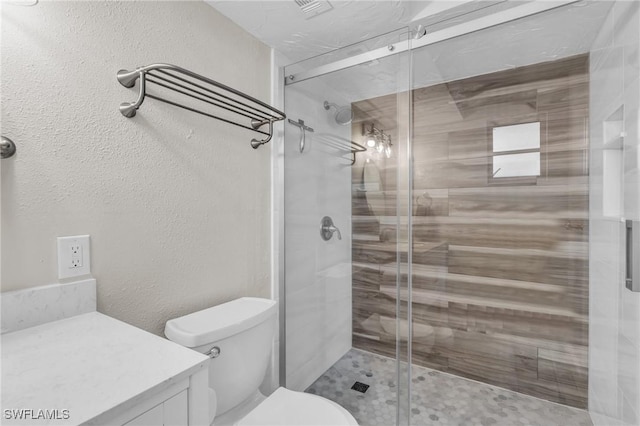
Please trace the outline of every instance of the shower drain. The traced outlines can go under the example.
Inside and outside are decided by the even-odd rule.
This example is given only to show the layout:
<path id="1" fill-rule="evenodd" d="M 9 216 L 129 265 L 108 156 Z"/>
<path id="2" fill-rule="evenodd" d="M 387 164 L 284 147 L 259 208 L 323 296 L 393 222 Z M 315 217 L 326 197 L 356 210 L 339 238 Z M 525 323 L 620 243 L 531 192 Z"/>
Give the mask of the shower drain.
<path id="1" fill-rule="evenodd" d="M 351 388 L 353 390 L 355 390 L 359 392 L 364 393 L 367 391 L 370 386 L 366 384 L 356 381 Z"/>

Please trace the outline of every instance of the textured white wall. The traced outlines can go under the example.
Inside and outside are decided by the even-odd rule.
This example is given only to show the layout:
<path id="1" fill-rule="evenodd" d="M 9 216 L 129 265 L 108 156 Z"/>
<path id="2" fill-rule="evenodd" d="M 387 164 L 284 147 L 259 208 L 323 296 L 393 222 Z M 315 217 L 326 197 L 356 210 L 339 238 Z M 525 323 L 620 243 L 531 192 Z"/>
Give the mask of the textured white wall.
<path id="1" fill-rule="evenodd" d="M 18 156 L 2 162 L 2 292 L 56 282 L 56 236 L 91 234 L 92 273 L 98 282 L 98 311 L 161 335 L 165 320 L 244 295 L 269 297 L 270 288 L 270 205 L 270 146 L 254 150 L 248 144 L 254 133 L 148 99 L 134 119 L 125 119 L 118 111 L 119 103 L 136 99 L 137 89 L 125 89 L 116 80 L 116 71 L 157 62 L 173 63 L 198 72 L 268 102 L 270 95 L 270 49 L 202 2 L 42 2 L 33 7 L 2 4 L 1 54 L 2 66 L 2 133 L 18 143 Z"/>
<path id="2" fill-rule="evenodd" d="M 594 424 L 601 426 L 640 425 L 640 293 L 634 293 L 625 288 L 624 277 L 624 226 L 620 219 L 640 220 L 640 71 L 640 2 L 616 0 L 591 50 L 590 64 L 590 256 L 589 389 L 589 408 Z M 624 147 L 608 144 L 609 150 L 622 154 L 622 172 L 610 169 L 613 165 L 604 161 L 605 142 L 604 137 L 604 123 L 613 116 L 624 120 Z M 623 198 L 609 196 L 614 187 L 607 182 L 615 179 L 622 182 Z M 620 107 L 624 107 L 624 116 L 618 117 L 614 114 Z M 636 252 L 636 262 L 640 261 Z"/>

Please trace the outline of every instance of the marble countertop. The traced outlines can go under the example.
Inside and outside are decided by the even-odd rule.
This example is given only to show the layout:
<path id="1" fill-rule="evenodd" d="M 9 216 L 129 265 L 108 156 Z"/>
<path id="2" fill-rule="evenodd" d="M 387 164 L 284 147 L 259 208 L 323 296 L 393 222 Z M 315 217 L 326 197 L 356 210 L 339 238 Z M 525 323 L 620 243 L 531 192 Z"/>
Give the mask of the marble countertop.
<path id="1" fill-rule="evenodd" d="M 78 424 L 99 419 L 106 419 L 130 407 L 143 396 L 159 392 L 199 370 L 208 367 L 208 357 L 132 326 L 96 312 L 92 312 L 2 335 L 1 346 L 2 360 L 1 379 L 3 424 Z M 32 420 L 23 422 L 6 420 L 4 411 L 12 409 L 57 410 L 69 410 L 68 420 Z"/>

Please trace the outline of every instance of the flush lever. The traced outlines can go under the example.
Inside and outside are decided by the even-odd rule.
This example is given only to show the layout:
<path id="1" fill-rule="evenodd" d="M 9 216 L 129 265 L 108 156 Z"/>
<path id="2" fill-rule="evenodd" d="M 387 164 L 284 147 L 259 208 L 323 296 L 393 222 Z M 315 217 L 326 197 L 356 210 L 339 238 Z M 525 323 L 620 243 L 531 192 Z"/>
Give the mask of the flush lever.
<path id="1" fill-rule="evenodd" d="M 327 241 L 331 239 L 334 233 L 338 233 L 337 234 L 338 241 L 342 239 L 340 230 L 334 225 L 331 217 L 325 215 L 321 222 L 321 228 L 320 233 L 323 240 Z"/>
<path id="2" fill-rule="evenodd" d="M 221 351 L 219 347 L 217 346 L 213 346 L 209 351 L 204 354 L 208 356 L 211 358 L 216 358 L 220 355 Z"/>

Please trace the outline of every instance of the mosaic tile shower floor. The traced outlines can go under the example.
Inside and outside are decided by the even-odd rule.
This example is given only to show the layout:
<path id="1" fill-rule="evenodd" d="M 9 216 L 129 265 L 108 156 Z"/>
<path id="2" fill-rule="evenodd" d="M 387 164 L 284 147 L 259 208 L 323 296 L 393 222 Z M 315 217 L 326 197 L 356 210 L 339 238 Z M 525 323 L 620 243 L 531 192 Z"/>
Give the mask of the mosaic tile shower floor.
<path id="1" fill-rule="evenodd" d="M 497 387 L 491 386 L 415 365 L 412 369 L 413 387 L 411 425 L 454 425 L 509 426 L 528 425 L 551 426 L 593 426 L 587 411 L 560 405 Z M 396 401 L 395 362 L 391 359 L 356 349 L 352 349 L 310 386 L 306 392 L 323 396 L 336 402 L 351 412 L 361 426 L 390 426 L 395 423 Z M 370 386 L 365 393 L 350 389 L 356 381 Z"/>

